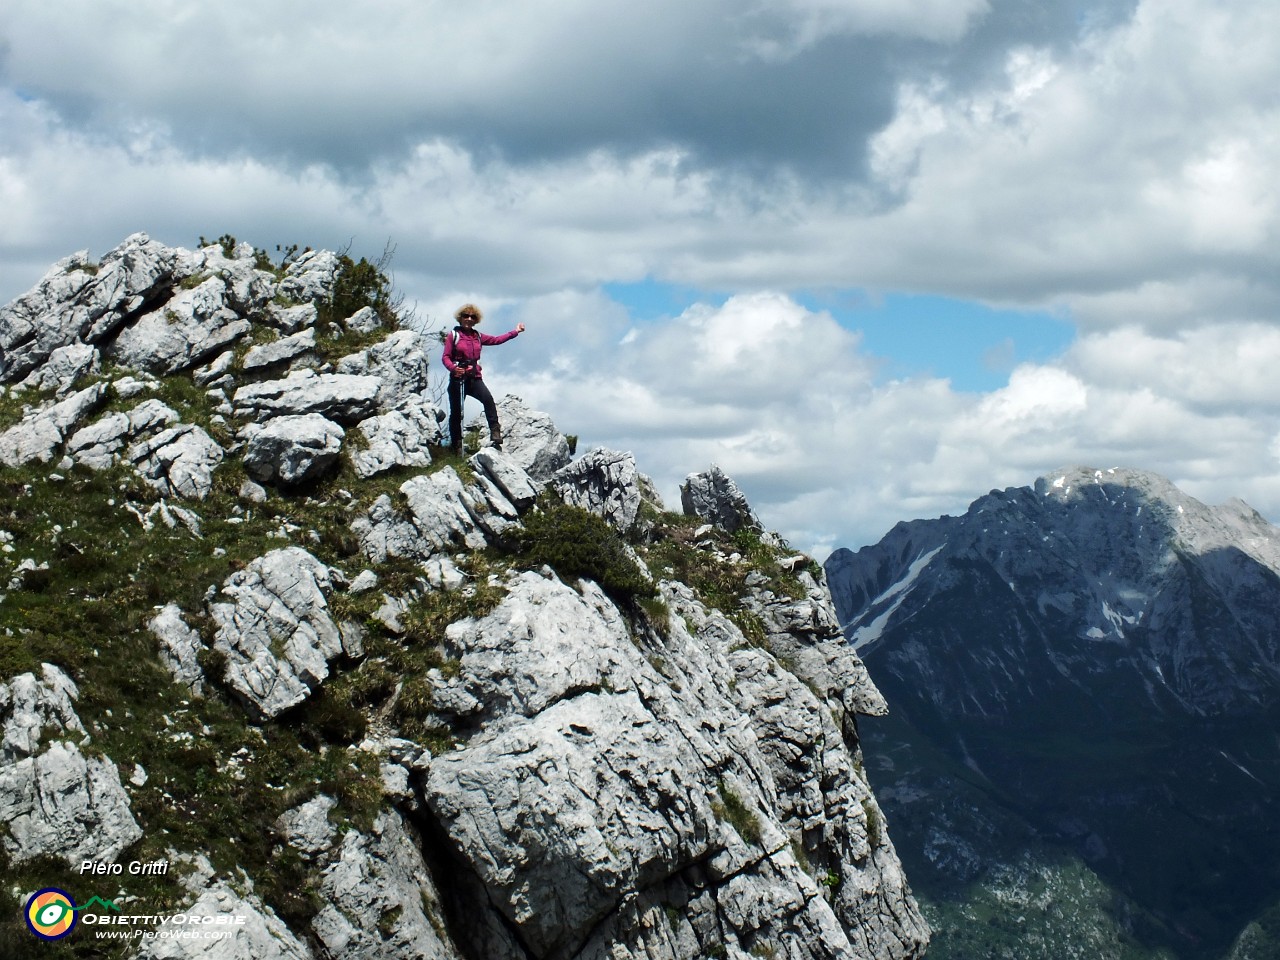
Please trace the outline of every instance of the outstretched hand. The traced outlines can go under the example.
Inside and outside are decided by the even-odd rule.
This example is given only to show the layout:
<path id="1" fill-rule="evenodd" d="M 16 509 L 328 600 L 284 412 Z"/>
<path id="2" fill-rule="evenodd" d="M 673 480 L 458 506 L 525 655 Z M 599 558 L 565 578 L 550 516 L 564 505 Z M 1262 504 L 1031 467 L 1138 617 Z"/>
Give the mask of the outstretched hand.
<path id="1" fill-rule="evenodd" d="M 525 329 L 525 325 L 522 323 L 518 323 L 516 329 L 516 333 L 523 333 Z"/>

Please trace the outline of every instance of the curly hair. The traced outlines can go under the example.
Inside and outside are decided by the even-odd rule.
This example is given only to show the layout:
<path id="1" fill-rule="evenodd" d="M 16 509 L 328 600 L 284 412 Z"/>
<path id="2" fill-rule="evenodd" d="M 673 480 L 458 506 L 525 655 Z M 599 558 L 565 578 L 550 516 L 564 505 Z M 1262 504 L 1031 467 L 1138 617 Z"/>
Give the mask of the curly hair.
<path id="1" fill-rule="evenodd" d="M 468 313 L 473 314 L 476 318 L 477 323 L 483 319 L 483 312 L 479 307 L 471 303 L 465 303 L 454 312 L 455 320 L 460 321 L 463 314 Z"/>

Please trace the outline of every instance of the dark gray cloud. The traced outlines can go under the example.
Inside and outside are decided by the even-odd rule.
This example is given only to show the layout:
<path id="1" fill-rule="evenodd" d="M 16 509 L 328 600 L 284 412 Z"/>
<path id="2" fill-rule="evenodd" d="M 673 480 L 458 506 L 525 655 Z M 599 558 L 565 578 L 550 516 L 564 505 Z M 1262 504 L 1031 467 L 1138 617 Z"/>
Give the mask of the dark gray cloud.
<path id="1" fill-rule="evenodd" d="M 1102 2 L 1001 0 L 936 29 L 928 18 L 948 19 L 925 0 L 916 22 L 907 3 L 900 22 L 876 13 L 877 4 L 795 2 L 746 6 L 724 0 L 691 4 L 668 1 L 606 10 L 587 4 L 482 5 L 469 11 L 383 2 L 337 12 L 289 1 L 247 14 L 215 6 L 194 7 L 179 17 L 166 17 L 149 5 L 100 4 L 72 21 L 54 5 L 0 14 L 0 27 L 18 39 L 9 81 L 49 104 L 68 124 L 118 136 L 139 124 L 159 124 L 180 147 L 205 157 L 250 153 L 303 166 L 318 162 L 355 176 L 380 158 L 399 156 L 420 140 L 448 138 L 480 156 L 515 164 L 555 161 L 600 148 L 626 155 L 674 145 L 698 163 L 762 173 L 781 167 L 823 177 L 857 178 L 865 172 L 866 141 L 895 115 L 897 86 L 907 77 L 936 74 L 962 91 L 998 73 L 1009 50 L 1021 44 L 1066 47 L 1105 10 L 1113 17 L 1118 5 Z"/>

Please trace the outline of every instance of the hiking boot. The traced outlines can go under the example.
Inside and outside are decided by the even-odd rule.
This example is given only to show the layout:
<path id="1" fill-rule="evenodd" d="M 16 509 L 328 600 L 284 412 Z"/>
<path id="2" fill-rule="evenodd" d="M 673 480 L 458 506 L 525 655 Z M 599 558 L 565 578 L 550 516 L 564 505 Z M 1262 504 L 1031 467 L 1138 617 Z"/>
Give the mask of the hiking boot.
<path id="1" fill-rule="evenodd" d="M 502 446 L 503 440 L 500 425 L 494 424 L 490 426 L 491 447 L 500 451 L 504 448 Z"/>

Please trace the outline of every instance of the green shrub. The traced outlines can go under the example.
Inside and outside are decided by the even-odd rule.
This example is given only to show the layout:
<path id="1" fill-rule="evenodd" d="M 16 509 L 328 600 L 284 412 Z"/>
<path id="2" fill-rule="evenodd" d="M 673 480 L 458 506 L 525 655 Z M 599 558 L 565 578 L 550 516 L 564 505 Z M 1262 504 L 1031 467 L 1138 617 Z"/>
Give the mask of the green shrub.
<path id="1" fill-rule="evenodd" d="M 862 805 L 867 822 L 868 841 L 873 849 L 880 845 L 882 827 L 880 814 L 878 810 L 869 799 L 863 799 Z"/>
<path id="2" fill-rule="evenodd" d="M 339 268 L 329 301 L 317 304 L 320 326 L 344 320 L 365 307 L 371 307 L 386 325 L 393 326 L 397 323 L 398 300 L 392 293 L 392 281 L 387 271 L 394 250 L 389 245 L 377 261 L 372 262 L 362 256 L 357 262 L 344 252 L 338 256 Z"/>
<path id="3" fill-rule="evenodd" d="M 524 569 L 537 569 L 547 564 L 566 581 L 581 578 L 593 580 L 618 604 L 630 608 L 655 595 L 655 586 L 646 578 L 630 553 L 625 537 L 604 520 L 583 509 L 547 499 L 523 518 L 523 529 L 515 534 L 511 546 L 516 555 L 516 565 Z"/>
<path id="4" fill-rule="evenodd" d="M 759 820 L 738 794 L 722 780 L 717 784 L 720 801 L 713 804 L 713 812 L 732 826 L 742 839 L 751 844 L 758 846 L 762 845 L 762 832 Z"/>

